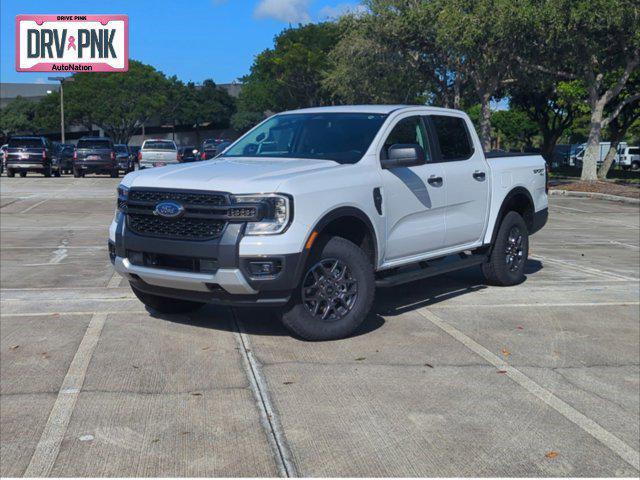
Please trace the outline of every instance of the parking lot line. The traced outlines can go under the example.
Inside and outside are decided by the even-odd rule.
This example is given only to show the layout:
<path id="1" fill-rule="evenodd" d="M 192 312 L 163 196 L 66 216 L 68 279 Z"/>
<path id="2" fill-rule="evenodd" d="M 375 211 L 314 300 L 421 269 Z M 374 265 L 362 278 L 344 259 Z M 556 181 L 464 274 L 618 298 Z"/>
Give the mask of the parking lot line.
<path id="1" fill-rule="evenodd" d="M 30 211 L 43 204 L 50 199 L 46 198 L 45 199 L 40 201 L 33 205 L 27 208 L 20 212 L 18 213 L 23 214 L 27 213 Z"/>
<path id="2" fill-rule="evenodd" d="M 71 362 L 60 389 L 56 400 L 30 462 L 24 474 L 25 477 L 43 477 L 49 475 L 57 457 L 76 403 L 77 398 L 84 382 L 86 372 L 106 320 L 106 314 L 93 314 L 84 336 Z"/>
<path id="3" fill-rule="evenodd" d="M 273 450 L 278 470 L 281 477 L 299 477 L 281 425 L 271 401 L 268 391 L 267 385 L 258 363 L 255 359 L 251 350 L 248 336 L 243 331 L 241 323 L 237 317 L 236 312 L 232 308 L 232 313 L 235 329 L 234 336 L 238 344 L 247 376 L 250 384 L 251 390 L 257 402 L 261 421 L 269 443 Z"/>
<path id="4" fill-rule="evenodd" d="M 571 302 L 549 303 L 513 303 L 491 304 L 447 305 L 432 305 L 428 308 L 450 309 L 461 308 L 519 308 L 542 307 L 574 307 L 611 306 L 639 306 L 640 302 L 636 301 L 630 302 Z"/>
<path id="5" fill-rule="evenodd" d="M 556 264 L 585 273 L 602 277 L 608 279 L 617 279 L 629 281 L 638 281 L 640 279 L 619 274 L 602 270 L 596 268 L 577 265 L 570 262 L 539 255 L 531 255 L 530 258 Z"/>
<path id="6" fill-rule="evenodd" d="M 463 333 L 440 319 L 437 315 L 426 309 L 419 309 L 419 313 L 434 325 L 452 337 L 499 370 L 504 372 L 508 377 L 566 418 L 606 446 L 634 468 L 640 471 L 640 453 L 592 420 L 532 380 L 521 372 Z"/>
<path id="7" fill-rule="evenodd" d="M 107 285 L 107 288 L 117 288 L 121 282 L 122 278 L 120 274 L 116 272 L 114 272 L 109 281 Z"/>

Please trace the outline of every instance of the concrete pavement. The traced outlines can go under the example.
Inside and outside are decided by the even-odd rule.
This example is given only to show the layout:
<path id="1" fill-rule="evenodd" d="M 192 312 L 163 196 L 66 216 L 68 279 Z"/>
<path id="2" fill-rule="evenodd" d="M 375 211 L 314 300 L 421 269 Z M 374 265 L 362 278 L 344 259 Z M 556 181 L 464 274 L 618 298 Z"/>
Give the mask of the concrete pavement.
<path id="1" fill-rule="evenodd" d="M 0 475 L 119 476 L 637 476 L 640 445 L 639 207 L 599 200 L 551 197 L 550 224 L 533 238 L 526 283 L 512 288 L 487 287 L 476 268 L 379 292 L 372 314 L 355 337 L 335 342 L 311 343 L 290 337 L 269 309 L 231 309 L 209 306 L 190 316 L 161 316 L 147 312 L 111 269 L 106 250 L 107 227 L 114 211 L 116 180 L 103 177 L 44 179 L 1 178 L 0 253 Z"/>

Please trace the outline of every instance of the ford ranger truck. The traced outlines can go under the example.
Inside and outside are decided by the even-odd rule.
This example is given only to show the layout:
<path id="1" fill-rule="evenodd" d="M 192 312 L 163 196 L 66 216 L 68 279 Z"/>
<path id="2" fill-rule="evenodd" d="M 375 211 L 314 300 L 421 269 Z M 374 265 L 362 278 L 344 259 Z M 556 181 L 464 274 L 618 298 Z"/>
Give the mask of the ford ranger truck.
<path id="1" fill-rule="evenodd" d="M 180 162 L 178 151 L 178 149 L 174 141 L 170 140 L 154 139 L 148 139 L 150 140 L 145 140 L 138 154 L 139 166 L 140 169 L 164 166 L 171 164 L 175 164 Z"/>
<path id="2" fill-rule="evenodd" d="M 116 270 L 128 280 L 136 296 L 149 308 L 161 313 L 188 313 L 208 303 L 278 307 L 284 325 L 301 338 L 312 340 L 338 339 L 353 334 L 371 310 L 376 290 L 472 266 L 480 266 L 489 284 L 507 286 L 522 283 L 529 250 L 529 236 L 544 227 L 548 212 L 545 160 L 539 155 L 485 155 L 469 117 L 461 111 L 421 106 L 342 106 L 299 110 L 273 115 L 237 140 L 215 160 L 128 173 L 117 189 L 117 211 L 110 227 L 109 253 Z"/>

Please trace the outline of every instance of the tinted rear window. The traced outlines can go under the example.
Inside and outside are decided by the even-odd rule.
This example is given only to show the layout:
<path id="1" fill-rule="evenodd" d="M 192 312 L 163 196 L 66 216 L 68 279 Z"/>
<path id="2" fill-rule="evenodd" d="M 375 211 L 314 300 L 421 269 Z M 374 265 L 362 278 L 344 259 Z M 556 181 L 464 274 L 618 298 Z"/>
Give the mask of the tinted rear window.
<path id="1" fill-rule="evenodd" d="M 439 116 L 435 115 L 430 117 L 433 123 L 438 140 L 442 156 L 442 160 L 460 160 L 468 158 L 473 154 L 473 148 L 467 130 L 465 122 L 462 118 L 449 116 Z"/>
<path id="2" fill-rule="evenodd" d="M 94 139 L 82 139 L 78 141 L 77 148 L 80 149 L 110 149 L 111 145 L 108 140 Z"/>
<path id="3" fill-rule="evenodd" d="M 128 153 L 127 146 L 125 145 L 115 145 L 115 150 L 119 153 Z"/>
<path id="4" fill-rule="evenodd" d="M 175 146 L 173 142 L 165 141 L 146 141 L 143 147 L 146 151 L 151 149 L 156 150 L 175 150 Z"/>
<path id="5" fill-rule="evenodd" d="M 39 138 L 16 138 L 14 139 L 10 139 L 8 143 L 8 148 L 43 148 L 43 141 Z"/>

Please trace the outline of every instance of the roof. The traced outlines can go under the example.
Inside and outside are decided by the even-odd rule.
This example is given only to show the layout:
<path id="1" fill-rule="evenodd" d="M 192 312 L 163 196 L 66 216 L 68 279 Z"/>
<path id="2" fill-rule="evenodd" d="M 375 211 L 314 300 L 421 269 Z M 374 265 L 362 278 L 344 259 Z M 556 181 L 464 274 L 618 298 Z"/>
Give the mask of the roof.
<path id="1" fill-rule="evenodd" d="M 413 109 L 418 108 L 434 112 L 442 111 L 451 112 L 457 110 L 447 109 L 422 105 L 400 105 L 354 105 L 334 106 L 318 107 L 295 110 L 280 113 L 290 114 L 295 113 L 361 113 L 384 114 L 389 114 L 395 111 L 407 109 Z"/>
<path id="2" fill-rule="evenodd" d="M 44 84 L 32 83 L 10 83 L 2 82 L 0 85 L 0 98 L 5 99 L 12 99 L 21 96 L 26 98 L 33 97 L 42 97 L 47 95 L 47 91 L 53 92 L 59 90 L 59 84 L 50 84 L 42 83 Z"/>

